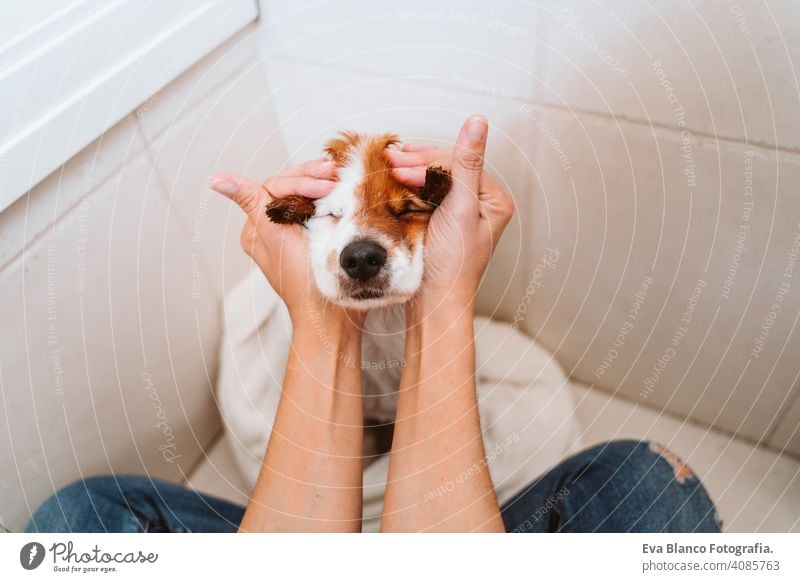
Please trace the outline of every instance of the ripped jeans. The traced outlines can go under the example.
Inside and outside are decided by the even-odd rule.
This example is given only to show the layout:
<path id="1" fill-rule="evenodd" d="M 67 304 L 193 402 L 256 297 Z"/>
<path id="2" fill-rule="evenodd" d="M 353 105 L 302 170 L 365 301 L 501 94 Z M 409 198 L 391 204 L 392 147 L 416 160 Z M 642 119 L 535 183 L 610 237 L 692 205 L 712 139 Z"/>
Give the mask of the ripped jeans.
<path id="1" fill-rule="evenodd" d="M 668 450 L 654 443 L 629 440 L 620 440 L 600 444 L 566 459 L 506 502 L 501 509 L 506 531 L 517 533 L 556 532 L 719 532 L 721 526 L 713 504 L 699 480 L 681 460 Z M 173 484 L 140 476 L 102 476 L 79 481 L 57 492 L 36 510 L 27 528 L 28 532 L 235 532 L 244 514 L 244 507 Z"/>

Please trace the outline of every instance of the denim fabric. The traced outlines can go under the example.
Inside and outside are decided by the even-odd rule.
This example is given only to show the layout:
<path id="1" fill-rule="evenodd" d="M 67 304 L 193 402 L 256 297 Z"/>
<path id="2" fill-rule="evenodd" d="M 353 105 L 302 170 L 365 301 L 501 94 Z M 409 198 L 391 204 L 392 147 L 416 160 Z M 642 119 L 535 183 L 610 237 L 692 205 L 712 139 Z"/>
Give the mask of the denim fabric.
<path id="1" fill-rule="evenodd" d="M 681 461 L 667 450 L 655 444 L 636 441 L 611 441 L 594 447 L 565 460 L 529 486 L 501 508 L 507 532 L 627 532 L 718 532 L 719 528 L 714 506 L 699 481 Z M 235 532 L 245 511 L 243 507 L 180 486 L 141 476 L 103 476 L 79 481 L 57 492 L 36 511 L 26 531 L 33 532 Z"/>
<path id="2" fill-rule="evenodd" d="M 59 491 L 42 504 L 31 519 L 26 531 L 33 532 L 197 532 L 207 533 L 236 531 L 244 513 L 244 507 L 210 496 L 201 494 L 188 488 L 143 476 L 122 475 L 93 477 L 74 483 Z"/>
<path id="3" fill-rule="evenodd" d="M 620 440 L 597 445 L 562 462 L 510 500 L 501 508 L 506 531 L 519 533 L 536 532 L 719 532 L 721 526 L 713 503 L 699 480 L 683 462 L 669 450 L 657 444 L 630 440 Z"/>

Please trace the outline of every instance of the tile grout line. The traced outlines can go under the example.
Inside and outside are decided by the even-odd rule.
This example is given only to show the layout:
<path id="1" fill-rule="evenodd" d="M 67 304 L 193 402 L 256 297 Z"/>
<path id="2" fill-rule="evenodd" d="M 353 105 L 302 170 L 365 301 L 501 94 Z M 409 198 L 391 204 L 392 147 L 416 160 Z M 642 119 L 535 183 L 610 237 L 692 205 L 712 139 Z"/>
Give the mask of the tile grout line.
<path id="1" fill-rule="evenodd" d="M 28 240 L 24 241 L 19 251 L 0 265 L 0 274 L 7 271 L 14 271 L 18 263 L 26 253 L 30 254 L 36 251 L 47 237 L 56 234 L 57 228 L 71 218 L 77 211 L 86 198 L 92 195 L 111 180 L 118 176 L 119 172 L 128 162 L 145 153 L 147 147 L 144 141 L 140 147 L 127 153 L 125 157 L 116 164 L 106 177 L 81 194 L 71 205 L 66 208 L 51 222 L 38 232 L 32 235 Z M 53 172 L 62 171 L 73 158 L 69 158 Z M 35 186 L 17 200 L 25 200 L 34 190 Z M 49 174 L 44 180 L 40 181 L 37 185 L 42 183 L 51 176 Z M 108 131 L 112 131 L 113 126 Z M 89 145 L 87 149 L 93 146 Z"/>
<path id="2" fill-rule="evenodd" d="M 532 106 L 544 109 L 554 110 L 570 114 L 623 123 L 637 127 L 650 128 L 674 134 L 680 134 L 681 130 L 676 127 L 666 123 L 639 119 L 617 114 L 609 114 L 588 110 L 573 108 L 542 102 L 529 102 Z M 687 128 L 695 142 L 703 139 L 729 145 L 761 150 L 768 153 L 800 158 L 800 149 L 790 148 L 764 142 L 750 141 L 718 135 Z"/>
<path id="3" fill-rule="evenodd" d="M 790 412 L 796 404 L 800 402 L 800 388 L 795 386 L 790 390 L 796 393 L 790 397 L 788 401 L 783 404 L 777 412 L 773 421 L 767 428 L 763 438 L 767 445 L 774 449 L 783 451 L 789 446 L 789 442 L 783 444 L 779 447 L 770 443 L 775 436 L 775 434 L 787 418 Z M 789 450 L 789 454 L 794 454 L 800 456 L 800 453 L 794 453 Z"/>
<path id="4" fill-rule="evenodd" d="M 507 92 L 508 96 L 532 107 L 594 118 L 598 119 L 625 123 L 639 127 L 654 128 L 679 135 L 681 130 L 669 124 L 650 120 L 639 119 L 620 114 L 608 113 L 553 104 L 538 99 Z M 757 141 L 746 141 L 742 139 L 719 135 L 688 128 L 693 138 L 711 140 L 719 143 L 760 150 L 770 153 L 800 158 L 800 148 L 793 148 Z M 367 78 L 375 78 L 376 72 L 347 65 L 316 62 L 310 59 L 294 55 L 274 55 L 275 59 L 291 64 L 319 67 L 323 66 Z M 434 88 L 453 91 L 456 87 L 435 77 L 418 77 L 407 75 L 406 76 L 382 77 L 378 79 L 414 85 L 421 84 Z M 466 87 L 460 87 L 461 91 L 493 101 L 502 101 L 489 94 Z"/>

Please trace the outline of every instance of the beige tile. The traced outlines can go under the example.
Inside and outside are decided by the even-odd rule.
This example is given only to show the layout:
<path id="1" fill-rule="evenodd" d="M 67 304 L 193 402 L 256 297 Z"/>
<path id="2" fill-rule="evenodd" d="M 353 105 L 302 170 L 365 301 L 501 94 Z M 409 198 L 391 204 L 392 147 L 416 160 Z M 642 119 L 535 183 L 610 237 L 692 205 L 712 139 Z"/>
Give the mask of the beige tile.
<path id="1" fill-rule="evenodd" d="M 180 253 L 177 244 L 184 236 L 169 222 L 162 193 L 158 193 L 147 157 L 143 154 L 129 160 L 118 173 L 89 195 L 76 210 L 65 217 L 58 234 L 38 241 L 13 268 L 4 270 L 0 284 L 0 317 L 7 331 L 0 339 L 0 364 L 4 414 L 0 416 L 3 434 L 11 435 L 0 443 L 0 462 L 10 469 L 0 481 L 0 519 L 11 529 L 23 528 L 31 510 L 56 489 L 79 477 L 109 472 L 144 473 L 174 480 L 183 478 L 220 425 L 212 394 L 219 330 L 216 299 L 208 296 L 192 297 L 192 266 Z"/>
<path id="2" fill-rule="evenodd" d="M 455 79 L 467 79 L 517 97 L 529 97 L 534 89 L 540 63 L 534 47 L 537 43 L 544 10 L 538 4 L 516 0 L 489 5 L 479 0 L 455 1 L 433 3 L 416 0 L 399 3 L 383 3 L 355 0 L 333 3 L 326 2 L 300 6 L 288 0 L 262 4 L 263 39 L 269 55 L 298 57 L 314 64 L 339 66 L 366 73 L 378 79 L 404 77 L 419 79 L 426 83 L 455 86 Z"/>
<path id="3" fill-rule="evenodd" d="M 521 300 L 524 285 L 519 266 L 524 263 L 522 238 L 527 226 L 521 222 L 532 186 L 531 179 L 536 160 L 532 152 L 534 124 L 527 116 L 527 105 L 518 100 L 498 98 L 388 79 L 377 79 L 328 67 L 312 69 L 284 60 L 274 60 L 269 74 L 276 89 L 275 100 L 290 158 L 295 162 L 320 156 L 324 143 L 339 130 L 346 129 L 367 132 L 395 132 L 407 141 L 451 145 L 461 125 L 468 115 L 479 112 L 487 116 L 491 126 L 487 154 L 487 167 L 516 198 L 520 210 L 509 225 L 485 278 L 479 299 L 480 311 L 502 319 L 510 319 Z"/>
<path id="4" fill-rule="evenodd" d="M 221 290 L 229 288 L 241 278 L 250 266 L 250 260 L 243 254 L 239 241 L 244 216 L 240 209 L 208 188 L 209 176 L 218 171 L 234 172 L 261 181 L 286 165 L 286 154 L 270 95 L 269 83 L 259 66 L 241 72 L 203 100 L 192 110 L 175 122 L 149 147 L 169 202 L 168 218 L 180 224 L 184 234 L 179 250 L 186 258 L 198 264 L 199 292 L 221 298 Z"/>
<path id="5" fill-rule="evenodd" d="M 205 98 L 228 81 L 234 82 L 244 69 L 261 66 L 258 47 L 255 35 L 259 23 L 252 23 L 233 36 L 161 90 L 154 94 L 135 110 L 132 116 L 145 139 L 152 143 L 169 127 L 190 111 Z"/>
<path id="6" fill-rule="evenodd" d="M 542 136 L 537 151 L 537 177 L 541 182 L 533 201 L 531 261 L 543 255 L 548 247 L 560 251 L 556 267 L 542 269 L 524 325 L 555 353 L 571 375 L 586 382 L 593 382 L 631 397 L 756 440 L 763 439 L 785 405 L 800 365 L 791 355 L 800 349 L 800 336 L 792 331 L 800 311 L 800 291 L 795 267 L 793 277 L 785 278 L 794 239 L 800 235 L 800 201 L 792 191 L 800 175 L 800 166 L 794 156 L 780 156 L 702 140 L 684 142 L 677 133 L 551 111 L 546 122 L 572 166 L 566 171 L 551 141 Z M 782 311 L 774 318 L 769 314 L 777 301 Z M 743 241 L 739 240 L 742 224 L 747 229 Z M 791 288 L 781 295 L 786 282 Z"/>
<path id="7" fill-rule="evenodd" d="M 612 439 L 654 440 L 666 446 L 687 462 L 701 479 L 717 507 L 726 532 L 777 532 L 800 531 L 800 460 L 733 438 L 725 434 L 604 392 L 574 382 L 573 387 L 577 404 L 576 413 L 584 430 L 583 436 L 587 446 Z"/>
<path id="8" fill-rule="evenodd" d="M 145 144 L 135 130 L 133 120 L 128 116 L 123 119 L 6 209 L 0 213 L 0 269 L 19 256 L 23 249 L 39 236 L 53 228 L 62 215 L 78 205 L 82 197 L 105 181 L 128 160 L 143 150 Z"/>
<path id="9" fill-rule="evenodd" d="M 775 426 L 774 431 L 770 436 L 768 443 L 772 446 L 778 449 L 784 449 L 797 455 L 800 450 L 800 397 L 796 388 L 793 398 L 785 409 L 783 415 Z"/>
<path id="10" fill-rule="evenodd" d="M 721 3 L 710 0 L 688 3 L 665 0 L 633 4 L 621 0 L 599 3 L 592 0 L 550 2 L 548 44 L 544 82 L 540 96 L 546 102 L 580 110 L 589 110 L 624 118 L 633 118 L 673 127 L 679 122 L 676 110 L 682 108 L 688 128 L 695 132 L 796 149 L 800 148 L 800 118 L 797 114 L 800 98 L 794 73 L 800 54 L 800 10 L 793 0 L 781 0 L 767 4 L 751 1 Z"/>

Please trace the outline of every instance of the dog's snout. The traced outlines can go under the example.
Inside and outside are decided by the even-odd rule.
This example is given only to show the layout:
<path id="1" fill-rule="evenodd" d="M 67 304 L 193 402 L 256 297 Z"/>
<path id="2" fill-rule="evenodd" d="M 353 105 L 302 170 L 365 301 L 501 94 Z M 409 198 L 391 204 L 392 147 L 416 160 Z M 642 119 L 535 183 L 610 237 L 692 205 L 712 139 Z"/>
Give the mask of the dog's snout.
<path id="1" fill-rule="evenodd" d="M 376 276 L 380 270 L 385 265 L 387 258 L 387 252 L 382 246 L 375 242 L 366 240 L 367 241 L 358 241 L 348 244 L 343 250 L 340 256 L 340 265 L 349 276 L 359 281 L 366 282 Z"/>

